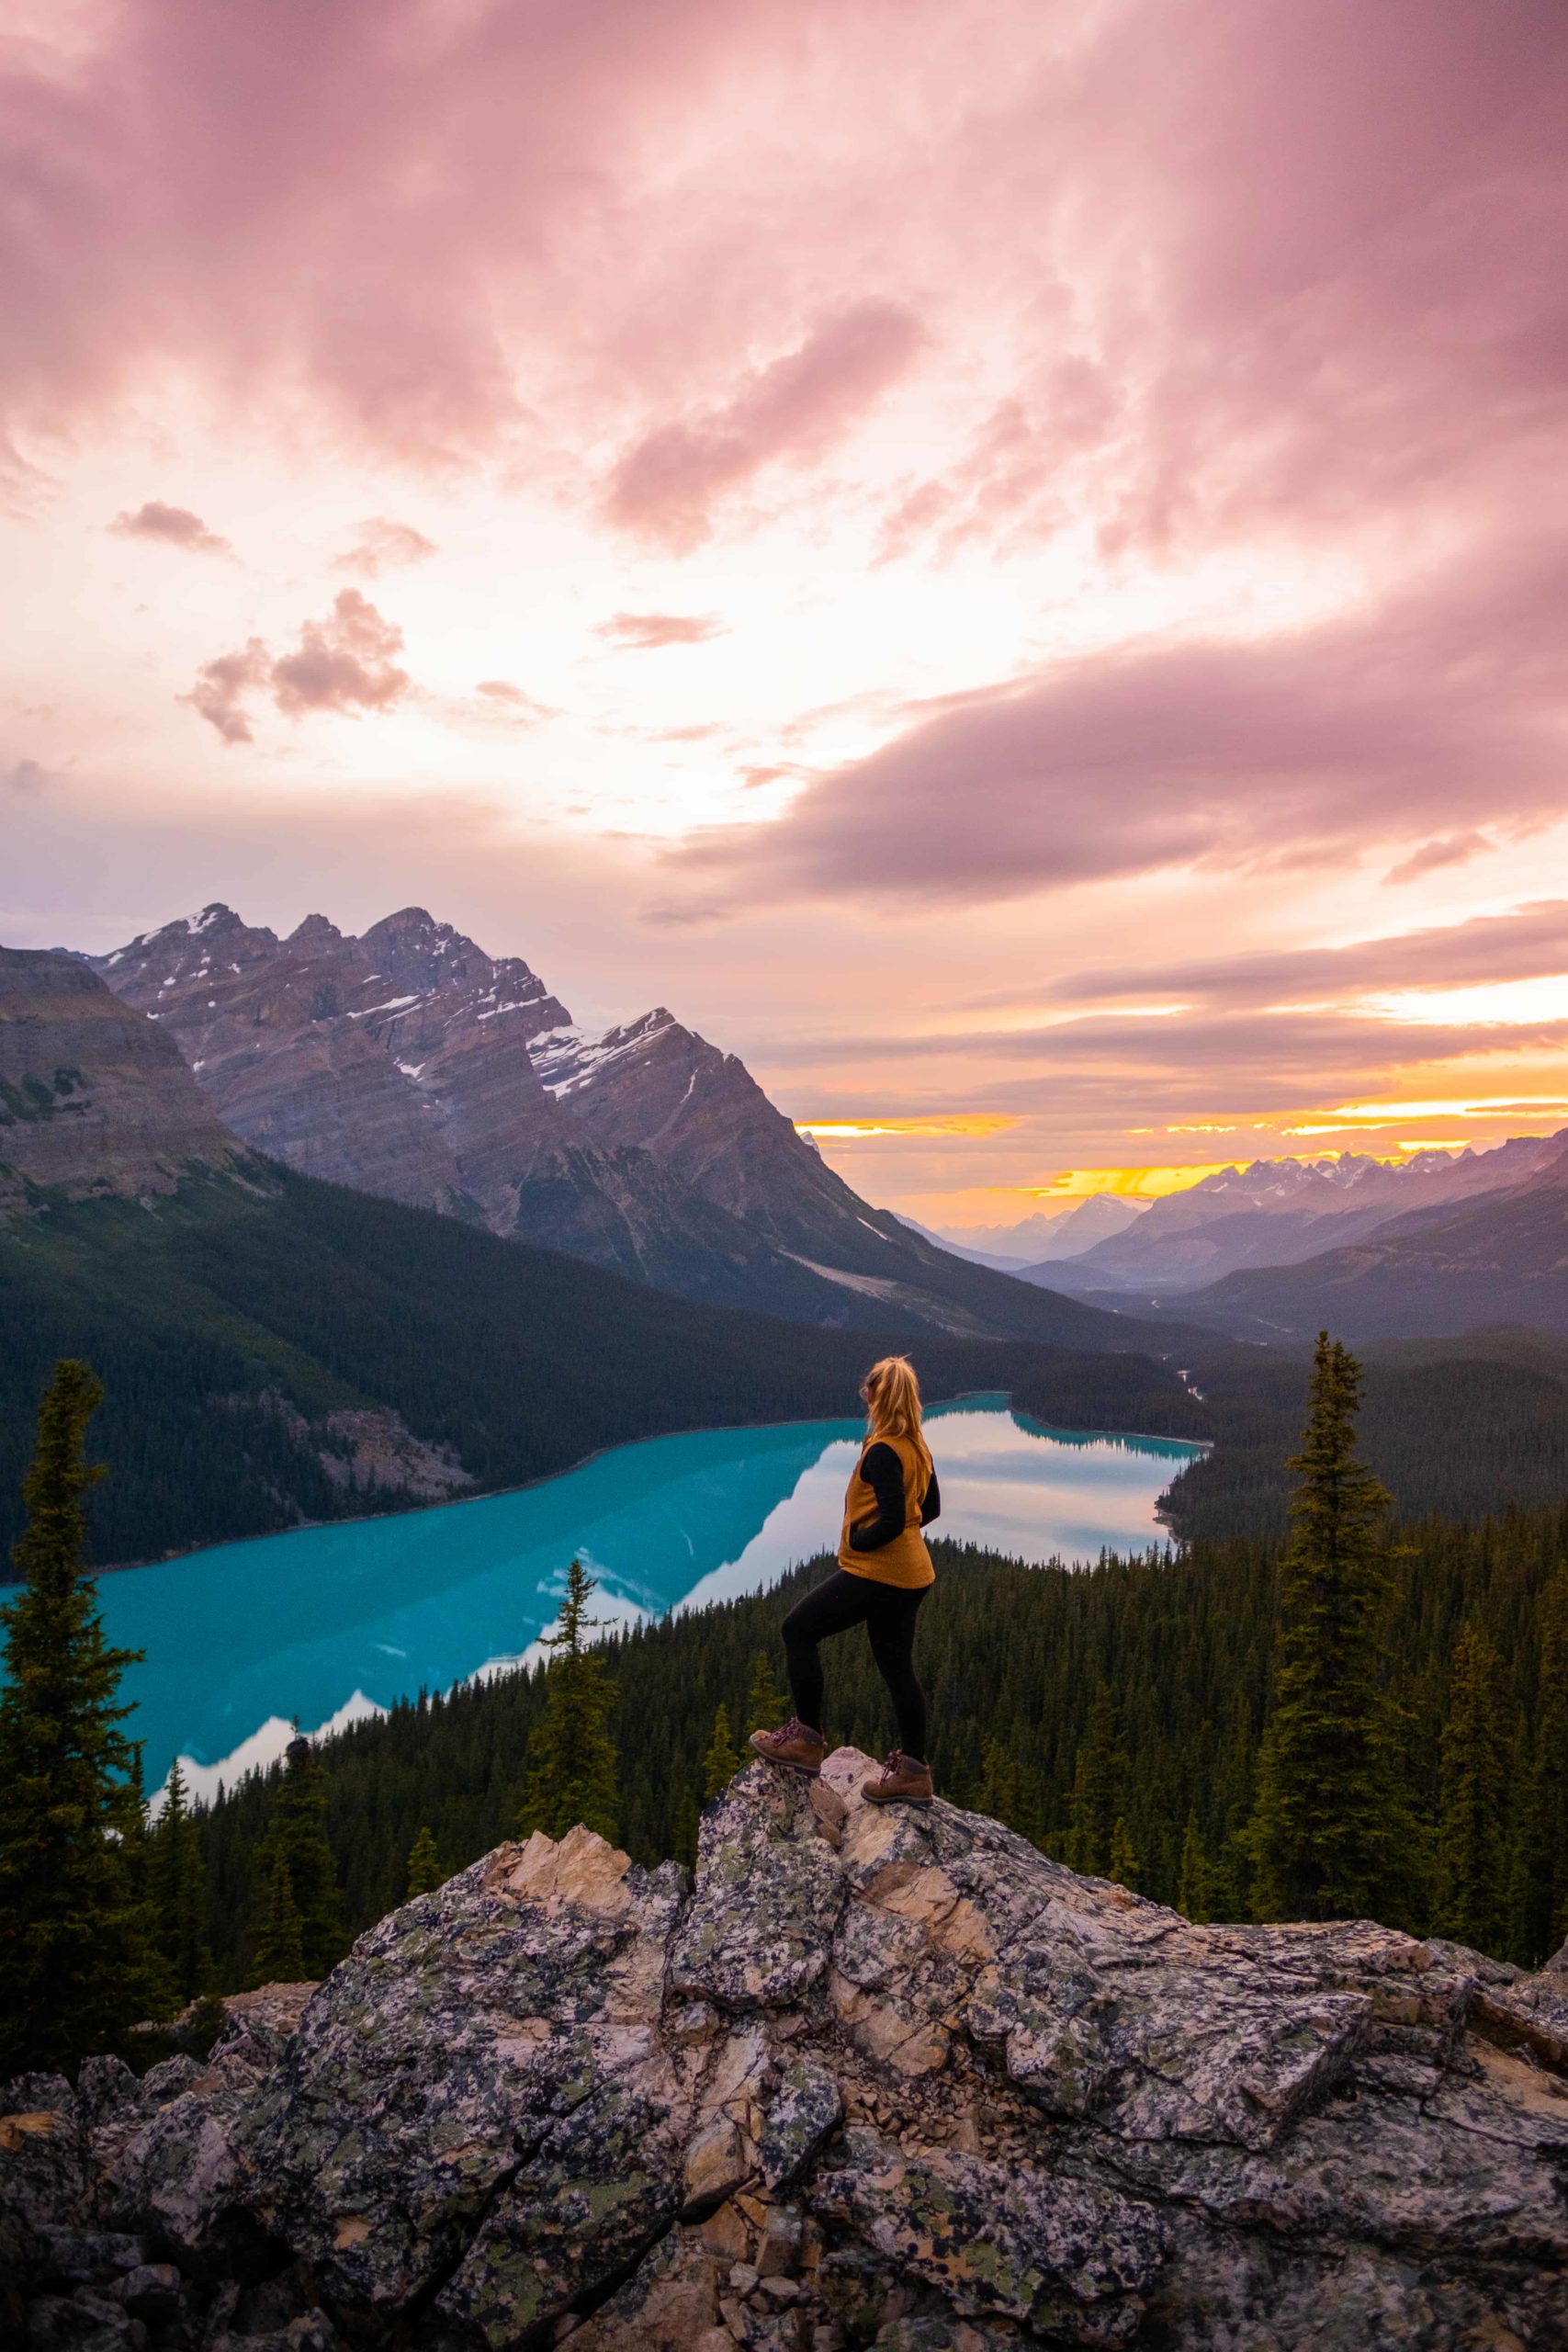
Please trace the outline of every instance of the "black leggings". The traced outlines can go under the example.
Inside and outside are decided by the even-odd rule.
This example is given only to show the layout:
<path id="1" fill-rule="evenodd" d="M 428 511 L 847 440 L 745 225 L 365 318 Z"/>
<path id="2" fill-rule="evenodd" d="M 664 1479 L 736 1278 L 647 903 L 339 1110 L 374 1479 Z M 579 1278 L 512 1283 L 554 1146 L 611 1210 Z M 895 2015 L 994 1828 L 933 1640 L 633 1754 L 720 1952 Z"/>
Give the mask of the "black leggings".
<path id="1" fill-rule="evenodd" d="M 913 1669 L 912 1653 L 916 1616 L 930 1587 L 903 1589 L 839 1569 L 801 1600 L 784 1621 L 783 1631 L 789 1679 L 796 1716 L 810 1729 L 821 1731 L 824 1681 L 818 1646 L 822 1640 L 864 1622 L 874 1660 L 892 1699 L 901 1749 L 911 1758 L 923 1762 L 926 1757 L 927 1713 L 925 1697 Z"/>

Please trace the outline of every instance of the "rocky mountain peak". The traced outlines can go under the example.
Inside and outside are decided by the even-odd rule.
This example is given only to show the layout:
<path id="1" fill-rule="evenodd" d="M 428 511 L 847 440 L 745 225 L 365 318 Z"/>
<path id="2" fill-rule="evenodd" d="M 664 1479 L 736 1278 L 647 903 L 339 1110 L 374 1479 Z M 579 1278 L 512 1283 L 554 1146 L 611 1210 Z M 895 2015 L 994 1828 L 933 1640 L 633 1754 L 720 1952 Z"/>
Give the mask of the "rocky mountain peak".
<path id="1" fill-rule="evenodd" d="M 172 2059 L 140 2083 L 114 2061 L 90 2060 L 77 2086 L 33 2075 L 0 2097 L 0 2205 L 15 2306 L 43 2311 L 62 2344 L 155 2289 L 189 2341 L 456 2349 L 574 2341 L 581 2352 L 1001 2351 L 1001 2347 L 1268 2345 L 1272 2352 L 1369 2352 L 1371 2346 L 1560 2344 L 1568 2333 L 1568 1975 L 1533 1975 L 1369 1924 L 1198 1927 L 1107 1882 L 1078 1878 L 992 1821 L 942 1804 L 917 1814 L 866 1804 L 870 1758 L 841 1748 L 812 1786 L 751 1764 L 704 1816 L 694 1883 L 673 1864 L 644 1871 L 586 1830 L 506 1846 L 377 1925 L 324 1984 L 243 1996 L 209 2063 Z"/>
<path id="2" fill-rule="evenodd" d="M 0 1215 L 18 1213 L 28 1205 L 28 1186 L 57 1192 L 68 1199 L 167 1193 L 190 1171 L 231 1169 L 240 1150 L 206 1102 L 172 1035 L 120 1002 L 84 960 L 62 951 L 28 951 L 0 947 Z"/>
<path id="3" fill-rule="evenodd" d="M 329 949 L 343 946 L 344 934 L 322 914 L 313 911 L 306 917 L 288 936 L 286 944 L 291 948 Z"/>

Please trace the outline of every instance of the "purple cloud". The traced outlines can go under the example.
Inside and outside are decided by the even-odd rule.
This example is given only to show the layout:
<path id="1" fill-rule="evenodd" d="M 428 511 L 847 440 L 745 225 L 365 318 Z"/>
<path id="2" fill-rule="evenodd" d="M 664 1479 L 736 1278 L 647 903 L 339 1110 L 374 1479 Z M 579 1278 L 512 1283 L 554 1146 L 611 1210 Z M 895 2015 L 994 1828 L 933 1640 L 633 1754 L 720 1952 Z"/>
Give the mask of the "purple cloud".
<path id="1" fill-rule="evenodd" d="M 122 511 L 108 528 L 118 536 L 145 539 L 187 551 L 211 554 L 232 555 L 229 541 L 211 531 L 195 512 L 151 500 L 135 512 Z"/>
<path id="2" fill-rule="evenodd" d="M 253 637 L 243 650 L 205 663 L 191 692 L 183 697 L 231 744 L 254 741 L 246 698 L 265 690 L 284 715 L 297 719 L 312 711 L 334 711 L 350 715 L 389 708 L 410 691 L 411 678 L 393 660 L 403 647 L 403 635 L 354 588 L 340 591 L 327 616 L 302 624 L 297 650 L 275 659 L 262 639 Z"/>
<path id="3" fill-rule="evenodd" d="M 403 568 L 426 560 L 436 552 L 435 543 L 410 525 L 380 517 L 369 517 L 359 526 L 360 541 L 333 560 L 333 570 L 353 571 L 373 579 L 387 570 Z"/>

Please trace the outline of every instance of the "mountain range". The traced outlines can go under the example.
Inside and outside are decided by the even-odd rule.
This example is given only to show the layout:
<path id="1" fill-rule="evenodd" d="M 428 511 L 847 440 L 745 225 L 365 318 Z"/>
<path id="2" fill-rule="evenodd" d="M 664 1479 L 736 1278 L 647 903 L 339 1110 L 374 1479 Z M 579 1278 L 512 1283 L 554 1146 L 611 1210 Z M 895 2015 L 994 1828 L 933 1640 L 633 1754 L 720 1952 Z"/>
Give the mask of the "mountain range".
<path id="1" fill-rule="evenodd" d="M 1501 1163 L 1507 1153 L 1516 1180 L 1474 1197 L 1416 1207 L 1379 1222 L 1359 1238 L 1298 1261 L 1236 1271 L 1195 1292 L 1181 1292 L 1174 1306 L 1185 1322 L 1205 1323 L 1240 1337 L 1288 1342 L 1328 1328 L 1348 1340 L 1437 1337 L 1504 1324 L 1568 1338 L 1568 1136 L 1566 1130 L 1539 1147 L 1552 1153 L 1541 1165 L 1523 1147 L 1506 1146 L 1484 1158 Z"/>
<path id="2" fill-rule="evenodd" d="M 1206 1306 L 1194 1319 L 1208 1322 L 1233 1295 L 1208 1287 L 1245 1269 L 1292 1266 L 1361 1242 L 1405 1216 L 1445 1211 L 1539 1181 L 1551 1183 L 1551 1171 L 1568 1149 L 1568 1129 L 1551 1136 L 1515 1138 L 1489 1151 L 1423 1151 L 1393 1165 L 1356 1154 L 1311 1161 L 1263 1160 L 1218 1171 L 1190 1188 L 1156 1201 L 1134 1226 L 1099 1242 L 1064 1265 L 1055 1261 L 1024 1270 L 1021 1277 L 1105 1301 L 1117 1293 L 1128 1301 L 1176 1297 L 1183 1314 L 1202 1296 Z"/>
<path id="3" fill-rule="evenodd" d="M 285 939 L 216 903 L 90 962 L 110 989 L 178 1044 L 211 1110 L 238 1138 L 287 1167 L 590 1261 L 688 1297 L 861 1329 L 1013 1337 L 1090 1348 L 1106 1344 L 1100 1315 L 964 1259 L 858 1197 L 764 1094 L 743 1065 L 659 1008 L 600 1037 L 584 1034 L 522 958 L 496 958 L 421 908 L 402 909 L 355 938 L 314 914 Z"/>
<path id="4" fill-rule="evenodd" d="M 1010 1227 L 961 1228 L 934 1231 L 906 1218 L 914 1229 L 964 1258 L 1007 1272 L 1032 1270 L 1049 1261 L 1075 1258 L 1135 1222 L 1148 1205 L 1143 1201 L 1104 1193 L 1087 1195 L 1071 1208 L 1049 1216 L 1037 1212 Z"/>

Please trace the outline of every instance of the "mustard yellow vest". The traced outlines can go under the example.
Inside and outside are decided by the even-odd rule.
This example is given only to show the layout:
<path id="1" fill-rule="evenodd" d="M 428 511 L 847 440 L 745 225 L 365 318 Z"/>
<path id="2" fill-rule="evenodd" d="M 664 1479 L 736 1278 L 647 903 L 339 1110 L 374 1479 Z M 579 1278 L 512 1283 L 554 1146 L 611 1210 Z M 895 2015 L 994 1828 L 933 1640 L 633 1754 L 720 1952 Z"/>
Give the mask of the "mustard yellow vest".
<path id="1" fill-rule="evenodd" d="M 851 1574 L 906 1589 L 920 1589 L 934 1582 L 934 1568 L 919 1524 L 929 1475 L 914 1446 L 906 1439 L 890 1437 L 866 1440 L 848 1485 L 838 1558 L 839 1567 Z M 851 1527 L 876 1516 L 878 1506 L 874 1489 L 862 1475 L 862 1464 L 871 1443 L 886 1443 L 898 1457 L 904 1475 L 905 1525 L 889 1544 L 870 1552 L 854 1552 L 850 1542 Z"/>

